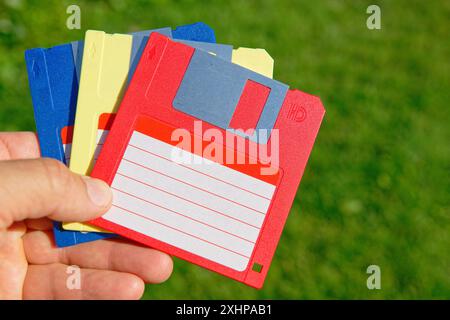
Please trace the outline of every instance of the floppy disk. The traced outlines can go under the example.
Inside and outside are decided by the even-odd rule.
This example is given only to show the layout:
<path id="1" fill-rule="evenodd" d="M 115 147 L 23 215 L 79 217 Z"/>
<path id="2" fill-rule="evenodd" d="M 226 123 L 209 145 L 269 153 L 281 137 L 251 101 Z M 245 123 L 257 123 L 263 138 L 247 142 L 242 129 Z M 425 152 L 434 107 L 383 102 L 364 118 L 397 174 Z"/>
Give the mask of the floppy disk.
<path id="1" fill-rule="evenodd" d="M 92 172 L 92 176 L 106 181 L 113 188 L 113 206 L 108 212 L 91 223 L 167 253 L 176 256 L 257 288 L 262 286 L 317 134 L 325 111 L 319 98 L 296 90 L 289 90 L 286 85 L 194 48 L 175 42 L 161 35 L 153 34 L 147 45 L 113 123 L 110 132 Z"/>
<path id="2" fill-rule="evenodd" d="M 84 58 L 80 83 L 70 164 L 70 170 L 82 174 L 89 174 L 108 132 L 107 128 L 99 126 L 99 118 L 105 126 L 112 122 L 113 118 L 108 119 L 109 115 L 116 112 L 127 83 L 130 78 L 129 73 L 133 75 L 140 53 L 130 60 L 131 36 L 118 34 L 108 35 L 103 32 L 89 30 L 86 34 Z M 221 58 L 237 61 L 251 66 L 271 77 L 273 68 L 273 60 L 265 50 L 244 48 L 233 50 L 232 46 L 188 41 L 189 45 L 196 47 Z M 96 227 L 77 222 L 63 223 L 63 229 L 89 232 L 107 232 Z M 149 40 L 140 42 L 140 48 Z M 137 48 L 136 52 L 142 53 Z"/>
<path id="3" fill-rule="evenodd" d="M 72 135 L 78 91 L 78 87 L 84 42 L 79 40 L 69 44 L 65 44 L 46 49 L 38 48 L 26 50 L 25 57 L 38 137 L 42 156 L 56 159 L 67 164 L 70 156 Z M 182 39 L 205 41 L 215 41 L 214 31 L 208 26 L 202 23 L 198 23 L 179 27 L 172 31 L 168 28 L 155 29 L 153 31 L 170 36 L 175 34 Z M 63 230 L 59 222 L 54 222 L 55 243 L 60 247 L 68 246 L 114 236 L 113 234 L 72 232 Z M 134 33 L 132 55 L 141 47 L 141 43 L 152 31 L 143 31 Z M 107 124 L 103 123 L 104 128 L 107 128 Z"/>

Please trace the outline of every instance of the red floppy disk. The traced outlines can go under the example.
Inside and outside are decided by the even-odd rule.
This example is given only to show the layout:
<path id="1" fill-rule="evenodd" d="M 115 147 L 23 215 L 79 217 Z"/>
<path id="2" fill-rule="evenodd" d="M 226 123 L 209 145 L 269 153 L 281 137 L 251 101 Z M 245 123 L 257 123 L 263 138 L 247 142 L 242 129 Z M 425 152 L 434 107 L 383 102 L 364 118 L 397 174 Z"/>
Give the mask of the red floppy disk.
<path id="1" fill-rule="evenodd" d="M 325 111 L 319 98 L 296 90 L 287 90 L 287 86 L 209 54 L 154 33 L 148 42 L 92 173 L 93 177 L 102 179 L 111 185 L 114 195 L 112 208 L 104 215 L 91 223 L 257 288 L 262 286 L 294 198 Z"/>

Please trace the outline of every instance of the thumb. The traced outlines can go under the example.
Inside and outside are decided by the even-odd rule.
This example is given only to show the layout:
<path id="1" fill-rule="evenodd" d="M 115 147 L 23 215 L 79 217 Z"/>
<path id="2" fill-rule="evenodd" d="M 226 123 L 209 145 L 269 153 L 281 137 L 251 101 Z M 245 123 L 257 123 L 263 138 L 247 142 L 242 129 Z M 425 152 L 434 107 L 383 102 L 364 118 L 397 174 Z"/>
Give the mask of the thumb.
<path id="1" fill-rule="evenodd" d="M 0 230 L 7 228 L 14 222 L 26 219 L 33 219 L 45 217 L 60 221 L 86 221 L 98 217 L 109 209 L 113 195 L 108 185 L 103 181 L 73 173 L 62 163 L 53 159 L 41 158 L 43 159 L 0 161 Z"/>

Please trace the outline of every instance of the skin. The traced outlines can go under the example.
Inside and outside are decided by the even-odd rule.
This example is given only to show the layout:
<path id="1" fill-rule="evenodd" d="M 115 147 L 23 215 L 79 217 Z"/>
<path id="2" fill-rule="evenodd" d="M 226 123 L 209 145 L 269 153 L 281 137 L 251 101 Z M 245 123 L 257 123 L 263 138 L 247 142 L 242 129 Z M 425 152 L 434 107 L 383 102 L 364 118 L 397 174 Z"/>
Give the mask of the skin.
<path id="1" fill-rule="evenodd" d="M 16 133 L 0 133 L 0 299 L 138 299 L 143 295 L 145 283 L 161 283 L 171 275 L 173 265 L 170 256 L 156 250 L 121 240 L 102 240 L 65 248 L 56 248 L 53 238 L 51 220 L 64 221 L 85 221 L 98 217 L 108 210 L 111 204 L 112 195 L 109 186 L 100 180 L 80 176 L 71 172 L 63 165 L 56 160 L 40 158 L 37 139 L 33 133 L 20 132 Z M 73 290 L 67 289 L 66 282 L 68 277 L 67 268 L 71 264 L 81 268 L 81 288 Z"/>

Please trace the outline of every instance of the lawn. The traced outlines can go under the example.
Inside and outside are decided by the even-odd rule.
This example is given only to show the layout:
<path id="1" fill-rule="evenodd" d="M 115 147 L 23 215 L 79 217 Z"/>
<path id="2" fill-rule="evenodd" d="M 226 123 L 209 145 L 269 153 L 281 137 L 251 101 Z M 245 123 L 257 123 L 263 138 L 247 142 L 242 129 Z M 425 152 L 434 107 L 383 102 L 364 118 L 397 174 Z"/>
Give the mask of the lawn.
<path id="1" fill-rule="evenodd" d="M 218 42 L 240 46 L 265 48 L 275 60 L 275 78 L 303 91 L 320 96 L 327 112 L 263 289 L 256 290 L 175 258 L 174 275 L 164 284 L 147 286 L 145 297 L 151 299 L 179 298 L 272 299 L 333 299 L 346 298 L 389 299 L 450 298 L 450 215 L 449 194 L 450 151 L 449 108 L 444 106 L 450 101 L 450 40 L 450 1 L 424 1 L 337 1 L 133 1 L 31 1 L 5 0 L 0 3 L 0 131 L 35 130 L 23 54 L 26 48 L 44 47 L 81 39 L 88 28 L 111 32 L 125 32 L 204 21 L 215 29 Z M 82 30 L 68 30 L 66 8 L 72 2 L 81 5 Z M 368 30 L 366 8 L 375 3 L 381 7 L 382 30 Z M 366 268 L 373 263 L 381 267 L 381 290 L 368 290 Z"/>

